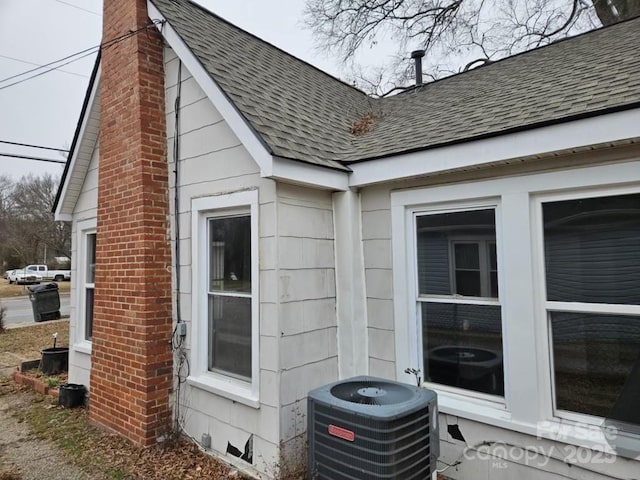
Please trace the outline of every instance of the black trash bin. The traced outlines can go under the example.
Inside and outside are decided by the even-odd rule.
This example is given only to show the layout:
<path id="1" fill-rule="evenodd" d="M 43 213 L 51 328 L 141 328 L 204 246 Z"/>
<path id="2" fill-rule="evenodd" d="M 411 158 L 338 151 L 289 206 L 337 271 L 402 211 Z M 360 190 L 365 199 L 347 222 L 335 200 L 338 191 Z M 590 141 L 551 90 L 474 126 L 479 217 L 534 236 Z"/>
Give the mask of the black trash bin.
<path id="1" fill-rule="evenodd" d="M 30 293 L 29 297 L 32 304 L 32 308 L 35 322 L 40 322 L 48 320 L 52 320 L 61 318 L 60 311 L 60 301 L 58 285 L 54 283 L 46 283 L 48 284 L 37 285 L 28 287 Z"/>

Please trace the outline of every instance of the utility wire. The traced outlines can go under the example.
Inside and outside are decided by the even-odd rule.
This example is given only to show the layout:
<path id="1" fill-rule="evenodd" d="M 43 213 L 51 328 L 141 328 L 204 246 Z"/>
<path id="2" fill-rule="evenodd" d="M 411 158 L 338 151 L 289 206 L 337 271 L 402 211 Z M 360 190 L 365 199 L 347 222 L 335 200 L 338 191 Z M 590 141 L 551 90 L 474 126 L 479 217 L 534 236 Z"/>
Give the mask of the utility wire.
<path id="1" fill-rule="evenodd" d="M 41 69 L 41 68 L 45 68 L 56 64 L 62 61 L 69 59 L 86 52 L 96 50 L 100 46 L 94 46 L 67 56 L 60 59 L 54 61 L 20 73 L 15 75 L 10 76 L 3 79 L 0 79 L 0 83 L 16 78 Z"/>
<path id="2" fill-rule="evenodd" d="M 53 0 L 58 3 L 63 4 L 94 15 L 101 17 L 102 15 L 98 13 L 91 10 L 86 9 L 74 4 L 70 3 L 60 0 Z"/>
<path id="3" fill-rule="evenodd" d="M 16 142 L 6 141 L 0 140 L 0 143 L 5 144 L 17 146 L 29 147 L 34 148 L 64 152 L 69 152 L 69 150 L 65 149 L 36 145 L 32 144 L 28 144 Z"/>
<path id="4" fill-rule="evenodd" d="M 57 66 L 34 74 L 26 78 L 18 80 L 14 82 L 7 85 L 0 86 L 0 91 L 13 86 L 20 84 L 37 77 L 41 76 L 50 72 L 56 70 L 60 67 L 73 63 L 83 58 L 87 57 L 96 53 L 98 49 L 97 47 L 96 49 L 85 54 L 81 56 L 70 60 Z"/>
<path id="5" fill-rule="evenodd" d="M 1 80 L 0 83 L 34 72 L 42 68 L 57 64 L 62 61 L 70 59 L 69 61 L 22 79 L 7 85 L 1 86 L 0 90 L 22 83 L 55 70 L 70 63 L 74 62 L 97 52 L 98 50 L 110 47 L 126 39 L 149 29 L 153 25 L 149 25 L 129 32 L 106 42 L 101 43 L 101 44 L 81 51 L 63 58 L 44 65 Z M 152 24 L 163 23 L 161 20 L 152 20 Z"/>
<path id="6" fill-rule="evenodd" d="M 66 163 L 66 160 L 58 160 L 39 157 L 24 155 L 13 154 L 7 153 L 0 153 L 0 157 L 6 157 L 23 159 L 40 161 L 54 163 L 58 163 L 62 164 Z"/>
<path id="7" fill-rule="evenodd" d="M 30 65 L 34 65 L 39 67 L 43 67 L 43 65 L 33 62 L 32 62 L 17 58 L 6 55 L 0 54 L 0 58 L 3 58 L 22 63 Z M 58 71 L 72 75 L 80 77 L 88 78 L 90 76 L 82 74 L 66 70 L 58 69 Z"/>

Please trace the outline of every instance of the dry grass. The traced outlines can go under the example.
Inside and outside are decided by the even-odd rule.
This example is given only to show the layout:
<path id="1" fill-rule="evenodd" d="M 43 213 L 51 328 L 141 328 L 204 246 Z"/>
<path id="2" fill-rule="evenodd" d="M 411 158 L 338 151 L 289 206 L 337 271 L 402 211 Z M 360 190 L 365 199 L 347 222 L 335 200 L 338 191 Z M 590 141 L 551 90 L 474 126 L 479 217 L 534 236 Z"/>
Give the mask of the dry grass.
<path id="1" fill-rule="evenodd" d="M 8 280 L 0 279 L 0 298 L 12 298 L 17 297 L 24 296 L 28 294 L 27 287 L 30 285 L 17 285 L 9 284 Z M 61 293 L 69 292 L 71 283 L 72 282 L 58 282 L 57 284 Z"/>
<path id="2" fill-rule="evenodd" d="M 7 395 L 22 395 L 24 400 L 19 402 L 20 406 L 12 409 L 12 413 L 31 430 L 33 437 L 51 442 L 76 465 L 93 478 L 151 480 L 180 480 L 184 479 L 239 480 L 243 478 L 212 457 L 200 451 L 195 444 L 183 441 L 175 441 L 145 449 L 135 446 L 122 437 L 96 428 L 89 423 L 87 411 L 83 408 L 75 409 L 65 409 L 57 407 L 55 399 L 27 391 L 6 378 L 0 378 L 0 397 Z M 68 346 L 68 321 L 64 320 L 20 328 L 11 329 L 0 335 L 0 361 L 3 354 L 36 359 L 40 357 L 40 349 L 52 346 L 52 333 L 58 332 L 58 346 Z M 22 478 L 14 471 L 0 468 L 0 480 L 18 480 Z M 66 381 L 65 375 L 44 379 L 59 382 Z M 42 375 L 34 371 L 35 376 Z"/>
<path id="3" fill-rule="evenodd" d="M 57 346 L 67 346 L 69 343 L 69 323 L 67 319 L 60 321 L 52 321 L 32 326 L 8 329 L 4 333 L 0 334 L 0 356 L 5 352 L 13 355 L 30 359 L 37 359 L 41 357 L 40 349 L 47 348 L 53 346 L 53 342 L 52 333 L 58 333 L 57 342 Z"/>
<path id="4" fill-rule="evenodd" d="M 0 480 L 21 480 L 22 478 L 19 473 L 12 470 L 5 470 L 5 467 L 0 467 Z"/>
<path id="5" fill-rule="evenodd" d="M 218 462 L 212 457 L 203 453 L 193 444 L 182 441 L 177 441 L 148 448 L 137 447 L 122 437 L 96 428 L 89 423 L 87 411 L 83 408 L 73 409 L 64 409 L 56 406 L 55 401 L 48 397 L 25 391 L 18 392 L 17 387 L 7 388 L 6 383 L 4 388 L 0 388 L 0 396 L 13 394 L 26 396 L 26 400 L 13 410 L 13 414 L 30 428 L 33 437 L 51 442 L 76 465 L 92 477 L 112 479 L 161 480 L 188 480 L 192 479 L 231 480 L 242 480 L 242 476 L 232 473 L 229 468 Z"/>

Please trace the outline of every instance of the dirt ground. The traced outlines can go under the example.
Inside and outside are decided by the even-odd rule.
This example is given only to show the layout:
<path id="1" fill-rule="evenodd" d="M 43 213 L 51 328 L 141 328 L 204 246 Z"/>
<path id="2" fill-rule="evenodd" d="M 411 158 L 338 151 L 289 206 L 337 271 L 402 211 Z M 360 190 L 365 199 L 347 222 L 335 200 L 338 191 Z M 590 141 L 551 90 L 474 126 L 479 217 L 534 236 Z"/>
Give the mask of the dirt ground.
<path id="1" fill-rule="evenodd" d="M 75 466 L 62 455 L 54 445 L 32 435 L 22 419 L 14 413 L 31 407 L 33 400 L 32 395 L 24 392 L 16 391 L 6 392 L 8 380 L 0 381 L 0 389 L 4 388 L 5 392 L 0 394 L 0 441 L 0 480 L 39 480 L 43 479 L 54 480 L 77 480 L 102 479 L 107 477 L 99 475 L 90 475 Z"/>
<path id="2" fill-rule="evenodd" d="M 58 406 L 55 398 L 34 393 L 16 385 L 8 376 L 22 361 L 40 359 L 40 349 L 52 346 L 52 334 L 57 332 L 57 346 L 68 346 L 68 319 L 10 329 L 0 334 L 0 433 L 0 480 L 100 480 L 104 479 L 125 480 L 187 480 L 192 479 L 241 480 L 244 476 L 199 450 L 196 445 L 177 436 L 171 441 L 148 448 L 142 448 L 132 444 L 121 436 L 96 428 L 90 424 L 86 408 L 65 409 Z M 64 381 L 53 377 L 42 380 Z"/>

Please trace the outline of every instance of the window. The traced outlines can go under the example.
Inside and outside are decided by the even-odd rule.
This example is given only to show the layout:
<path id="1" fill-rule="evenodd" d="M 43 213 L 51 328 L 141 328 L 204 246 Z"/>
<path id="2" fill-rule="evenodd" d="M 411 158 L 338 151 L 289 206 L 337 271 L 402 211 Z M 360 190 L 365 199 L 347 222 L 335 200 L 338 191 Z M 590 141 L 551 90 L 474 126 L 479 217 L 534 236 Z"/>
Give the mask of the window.
<path id="1" fill-rule="evenodd" d="M 91 353 L 91 345 L 93 326 L 94 300 L 96 253 L 96 219 L 78 222 L 77 227 L 77 263 L 76 267 L 78 282 L 76 287 L 78 301 L 76 307 L 78 312 L 74 316 L 77 322 L 76 327 L 76 349 L 87 353 Z"/>
<path id="2" fill-rule="evenodd" d="M 618 441 L 630 443 L 619 448 L 640 452 L 640 411 L 637 407 L 637 393 L 640 389 L 640 187 L 637 162 L 626 162 L 491 179 L 391 191 L 394 337 L 397 379 L 414 384 L 413 368 L 438 392 L 439 411 L 504 428 L 576 445 L 609 449 L 612 440 L 601 427 L 608 424 L 623 432 Z M 497 355 L 470 357 L 469 347 Z"/>
<path id="3" fill-rule="evenodd" d="M 502 342 L 501 309 L 498 300 L 498 279 L 496 246 L 495 207 L 451 212 L 418 212 L 415 219 L 418 283 L 418 313 L 422 326 L 423 364 L 426 380 L 436 383 L 494 395 L 504 395 L 502 356 Z"/>
<path id="4" fill-rule="evenodd" d="M 256 190 L 193 200 L 192 226 L 193 258 L 192 264 L 194 279 L 193 297 L 194 313 L 192 332 L 194 363 L 189 381 L 195 385 L 252 406 L 258 406 L 259 355 L 258 350 L 259 301 L 258 290 L 258 207 Z"/>
<path id="5" fill-rule="evenodd" d="M 86 249 L 85 278 L 84 284 L 85 306 L 84 312 L 85 328 L 85 339 L 90 341 L 92 337 L 94 302 L 95 273 L 96 259 L 96 233 L 90 233 L 86 235 Z"/>
<path id="6" fill-rule="evenodd" d="M 497 298 L 498 289 L 497 284 L 496 241 L 480 240 L 469 240 L 467 241 L 456 241 L 452 243 L 453 272 L 454 286 L 453 293 L 466 296 L 487 297 Z"/>
<path id="7" fill-rule="evenodd" d="M 251 233 L 250 214 L 209 218 L 209 308 L 208 315 L 209 321 L 208 370 L 218 372 L 251 381 Z"/>
<path id="8" fill-rule="evenodd" d="M 640 387 L 640 194 L 623 195 L 550 201 L 542 204 L 546 293 L 546 307 L 551 338 L 555 410 L 574 412 L 601 417 L 607 417 L 640 425 L 636 394 Z"/>

